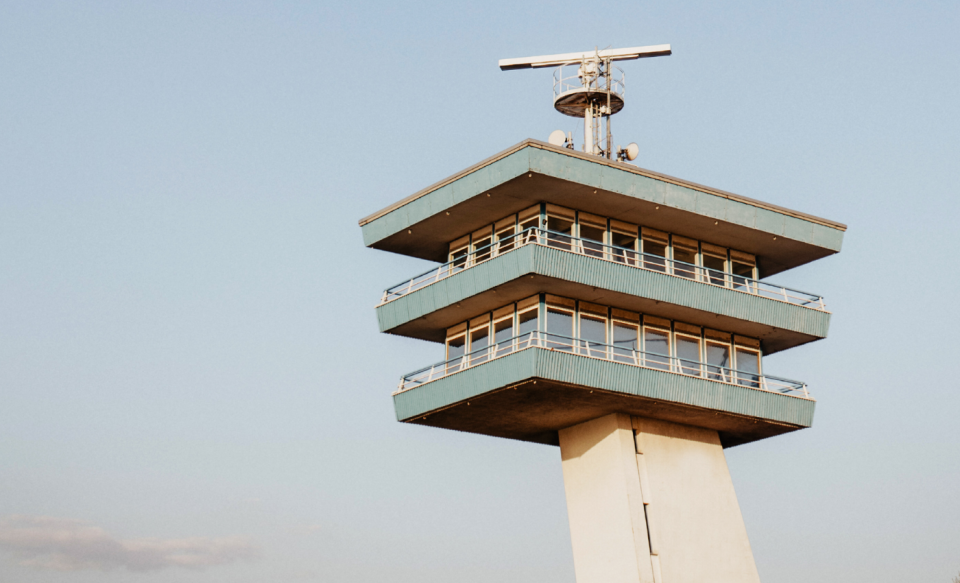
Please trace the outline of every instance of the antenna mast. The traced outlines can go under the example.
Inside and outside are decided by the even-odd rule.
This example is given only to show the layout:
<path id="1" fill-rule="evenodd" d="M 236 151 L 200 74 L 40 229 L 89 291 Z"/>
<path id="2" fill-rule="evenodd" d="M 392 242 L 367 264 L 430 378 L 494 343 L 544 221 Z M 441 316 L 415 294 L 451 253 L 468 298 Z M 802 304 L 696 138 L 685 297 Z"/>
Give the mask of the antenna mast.
<path id="1" fill-rule="evenodd" d="M 563 54 L 514 59 L 499 60 L 501 70 L 554 67 L 553 101 L 556 110 L 568 116 L 584 118 L 584 152 L 609 158 L 613 155 L 610 117 L 624 108 L 625 82 L 624 72 L 612 63 L 616 61 L 671 55 L 670 44 L 643 47 Z M 601 136 L 601 119 L 606 121 L 606 136 Z"/>

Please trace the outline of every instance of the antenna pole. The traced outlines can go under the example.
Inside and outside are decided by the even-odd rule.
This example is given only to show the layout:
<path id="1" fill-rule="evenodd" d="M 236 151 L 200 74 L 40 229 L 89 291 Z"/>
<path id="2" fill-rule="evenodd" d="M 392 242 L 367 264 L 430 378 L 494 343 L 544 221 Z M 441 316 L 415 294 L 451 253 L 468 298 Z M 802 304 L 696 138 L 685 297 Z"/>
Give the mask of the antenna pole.
<path id="1" fill-rule="evenodd" d="M 611 159 L 611 144 L 612 140 L 611 129 L 611 117 L 612 113 L 611 104 L 611 82 L 612 78 L 611 73 L 611 62 L 609 58 L 605 60 L 606 92 L 607 101 L 606 108 L 606 155 L 607 159 Z"/>
<path id="2" fill-rule="evenodd" d="M 594 143 L 593 139 L 594 135 L 593 108 L 593 103 L 588 103 L 584 111 L 585 112 L 584 121 L 584 153 L 594 154 Z"/>

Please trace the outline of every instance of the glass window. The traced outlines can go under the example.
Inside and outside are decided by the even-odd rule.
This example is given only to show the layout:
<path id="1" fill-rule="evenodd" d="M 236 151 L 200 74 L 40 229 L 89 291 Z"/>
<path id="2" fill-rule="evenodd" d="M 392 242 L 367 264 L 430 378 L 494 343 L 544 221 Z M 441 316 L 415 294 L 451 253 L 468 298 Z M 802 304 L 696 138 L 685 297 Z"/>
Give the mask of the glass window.
<path id="1" fill-rule="evenodd" d="M 760 388 L 760 355 L 758 351 L 752 350 L 744 347 L 736 346 L 736 358 L 737 380 L 738 384 L 756 388 Z"/>
<path id="2" fill-rule="evenodd" d="M 465 352 L 466 338 L 466 334 L 461 335 L 447 339 L 447 374 L 454 372 L 460 368 L 463 360 L 463 356 Z"/>
<path id="3" fill-rule="evenodd" d="M 726 260 L 725 256 L 716 255 L 705 251 L 702 256 L 703 266 L 708 269 L 705 274 L 707 282 L 721 286 L 725 286 L 725 282 Z"/>
<path id="4" fill-rule="evenodd" d="M 639 339 L 639 326 L 635 324 L 615 320 L 612 327 L 614 348 L 612 353 L 615 361 L 636 364 L 638 363 Z"/>
<path id="5" fill-rule="evenodd" d="M 696 267 L 698 254 L 696 241 L 684 239 L 678 236 L 674 236 L 673 245 L 673 270 L 675 275 L 691 279 L 696 279 L 697 271 Z"/>
<path id="6" fill-rule="evenodd" d="M 636 265 L 636 249 L 638 238 L 635 230 L 632 234 L 613 228 L 611 231 L 611 243 L 614 247 L 612 250 L 614 261 L 632 265 Z"/>
<path id="7" fill-rule="evenodd" d="M 537 240 L 537 232 L 527 230 L 540 228 L 540 205 L 536 205 L 518 214 L 519 226 L 519 231 L 525 234 L 521 237 L 522 241 L 519 242 L 518 245 Z"/>
<path id="8" fill-rule="evenodd" d="M 492 254 L 492 226 L 474 233 L 472 237 L 472 249 L 474 254 L 473 263 L 480 263 L 490 258 Z"/>
<path id="9" fill-rule="evenodd" d="M 670 346 L 669 331 L 644 326 L 644 358 L 645 366 L 666 370 L 670 370 Z"/>
<path id="10" fill-rule="evenodd" d="M 538 329 L 538 305 L 535 304 L 532 308 L 522 309 L 518 312 L 518 349 L 524 348 L 532 344 L 536 341 L 536 333 Z"/>
<path id="11" fill-rule="evenodd" d="M 451 272 L 458 272 L 466 267 L 469 250 L 470 235 L 461 238 L 450 244 L 450 249 L 447 261 L 451 263 L 450 268 Z"/>
<path id="12" fill-rule="evenodd" d="M 514 319 L 512 314 L 494 322 L 494 336 L 496 356 L 501 356 L 509 353 L 513 351 Z"/>
<path id="13" fill-rule="evenodd" d="M 701 342 L 700 338 L 690 335 L 677 333 L 675 337 L 677 357 L 679 362 L 680 370 L 685 374 L 698 376 L 702 376 L 701 355 Z"/>
<path id="14" fill-rule="evenodd" d="M 566 250 L 570 250 L 574 223 L 572 219 L 548 215 L 547 220 L 546 229 L 551 232 L 547 234 L 548 245 Z"/>
<path id="15" fill-rule="evenodd" d="M 468 250 L 467 246 L 462 248 L 458 249 L 451 253 L 451 258 L 452 264 L 451 269 L 455 272 L 464 269 L 467 261 Z"/>
<path id="16" fill-rule="evenodd" d="M 514 235 L 516 231 L 516 226 L 512 223 L 508 225 L 500 227 L 495 233 L 497 254 L 504 253 L 511 250 L 515 247 Z"/>
<path id="17" fill-rule="evenodd" d="M 753 285 L 754 265 L 734 260 L 730 262 L 733 275 L 732 279 L 734 288 L 752 292 Z"/>
<path id="18" fill-rule="evenodd" d="M 667 241 L 658 237 L 648 236 L 645 229 L 642 239 L 643 265 L 644 268 L 663 272 L 666 272 Z"/>
<path id="19" fill-rule="evenodd" d="M 604 257 L 604 247 L 606 235 L 606 220 L 586 213 L 580 213 L 579 232 L 579 236 L 582 240 L 583 250 L 584 254 L 600 258 Z"/>
<path id="20" fill-rule="evenodd" d="M 606 358 L 606 318 L 598 315 L 588 314 L 580 314 L 580 331 L 579 336 L 581 345 L 586 355 L 601 358 Z"/>
<path id="21" fill-rule="evenodd" d="M 730 348 L 729 344 L 721 343 L 707 340 L 706 345 L 707 367 L 707 374 L 709 379 L 728 382 L 732 381 L 730 367 Z"/>
<path id="22" fill-rule="evenodd" d="M 487 349 L 489 346 L 489 324 L 485 324 L 478 327 L 471 326 L 469 333 L 470 337 L 470 365 L 478 364 L 486 361 L 489 353 Z"/>
<path id="23" fill-rule="evenodd" d="M 573 346 L 573 312 L 554 307 L 548 307 L 546 320 L 548 336 L 547 347 L 565 350 L 570 350 Z"/>

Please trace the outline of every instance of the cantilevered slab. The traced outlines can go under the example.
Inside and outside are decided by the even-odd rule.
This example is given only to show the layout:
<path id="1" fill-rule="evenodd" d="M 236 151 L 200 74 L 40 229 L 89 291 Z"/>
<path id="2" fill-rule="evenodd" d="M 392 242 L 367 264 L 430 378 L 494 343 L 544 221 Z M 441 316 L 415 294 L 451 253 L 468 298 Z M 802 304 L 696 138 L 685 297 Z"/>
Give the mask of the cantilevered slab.
<path id="1" fill-rule="evenodd" d="M 446 329 L 475 316 L 541 292 L 577 299 L 722 330 L 760 339 L 766 355 L 826 337 L 830 318 L 830 313 L 727 288 L 536 244 L 527 244 L 377 307 L 377 315 L 381 331 L 438 342 L 444 342 Z"/>
<path id="2" fill-rule="evenodd" d="M 532 140 L 527 140 L 417 193 L 360 221 L 366 246 L 440 262 L 445 261 L 450 241 L 539 202 L 547 202 L 647 226 L 757 255 L 761 278 L 839 252 L 846 225 L 617 162 Z"/>
<path id="3" fill-rule="evenodd" d="M 815 401 L 772 392 L 539 348 L 528 348 L 394 395 L 395 410 L 399 421 L 558 446 L 558 431 L 610 413 L 622 413 L 718 430 L 724 448 L 812 426 Z"/>

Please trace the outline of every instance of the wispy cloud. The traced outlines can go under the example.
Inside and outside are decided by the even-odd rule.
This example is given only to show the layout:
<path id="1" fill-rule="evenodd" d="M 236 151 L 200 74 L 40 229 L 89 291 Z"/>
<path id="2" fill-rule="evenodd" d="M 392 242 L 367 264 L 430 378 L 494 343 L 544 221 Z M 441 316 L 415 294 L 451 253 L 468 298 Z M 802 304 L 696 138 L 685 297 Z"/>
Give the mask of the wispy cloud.
<path id="1" fill-rule="evenodd" d="M 48 517 L 12 516 L 0 520 L 0 548 L 13 552 L 23 565 L 60 570 L 78 570 L 87 569 L 104 570 L 124 568 L 134 571 L 152 571 L 172 567 L 198 569 L 252 559 L 257 556 L 257 549 L 248 539 L 240 537 L 213 538 L 205 537 L 174 539 L 134 539 L 124 540 L 113 537 L 103 529 L 79 521 Z"/>

